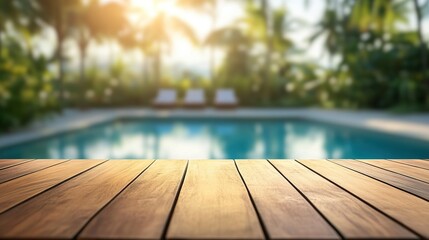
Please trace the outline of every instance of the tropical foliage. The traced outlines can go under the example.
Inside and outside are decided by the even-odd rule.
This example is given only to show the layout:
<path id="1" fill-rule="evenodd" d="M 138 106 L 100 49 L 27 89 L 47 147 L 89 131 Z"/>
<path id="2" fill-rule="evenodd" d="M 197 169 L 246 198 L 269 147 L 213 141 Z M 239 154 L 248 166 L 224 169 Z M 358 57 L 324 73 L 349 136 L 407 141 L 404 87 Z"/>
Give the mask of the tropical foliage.
<path id="1" fill-rule="evenodd" d="M 211 95 L 218 87 L 230 87 L 235 89 L 243 105 L 281 107 L 310 106 L 344 108 L 372 108 L 402 110 L 429 110 L 429 65 L 428 36 L 424 35 L 423 22 L 429 14 L 429 0 L 325 0 L 322 17 L 314 25 L 303 19 L 293 19 L 285 4 L 279 5 L 269 0 L 244 0 L 230 1 L 241 6 L 243 13 L 241 17 L 227 26 L 217 24 L 223 1 L 213 0 L 156 0 L 175 2 L 176 7 L 211 19 L 210 33 L 203 39 L 199 39 L 195 31 L 188 22 L 173 14 L 161 11 L 151 15 L 151 9 L 136 10 L 130 1 L 68 0 L 0 0 L 0 131 L 23 125 L 40 116 L 69 107 L 149 106 L 157 89 L 161 87 L 174 87 L 182 94 L 190 87 L 202 87 Z M 210 51 L 209 67 L 210 71 L 209 78 L 199 75 L 191 70 L 178 73 L 167 67 L 164 60 L 179 34 L 195 46 Z M 91 45 L 106 44 L 111 46 L 110 65 L 102 67 L 94 60 L 90 61 Z M 323 43 L 327 63 L 304 61 L 298 57 L 317 41 Z M 55 37 L 55 50 L 50 55 L 40 54 L 32 39 L 46 37 L 46 29 L 50 29 Z M 143 60 L 137 72 L 124 62 L 125 55 L 114 52 L 115 46 L 120 46 L 122 53 L 139 51 Z M 298 28 L 312 29 L 305 48 L 292 40 L 292 36 Z M 72 60 L 68 50 L 70 44 L 77 45 L 79 66 L 77 70 L 67 67 Z M 215 52 L 222 52 L 224 56 L 222 62 L 215 62 Z M 302 2 L 310 6 L 315 2 L 308 0 Z"/>
<path id="2" fill-rule="evenodd" d="M 13 127 L 17 127 L 28 123 L 36 117 L 40 116 L 58 108 L 57 99 L 54 93 L 53 76 L 48 70 L 48 60 L 42 57 L 37 57 L 30 54 L 20 45 L 18 40 L 13 38 L 7 38 L 4 43 L 4 47 L 0 61 L 0 123 L 1 129 L 7 129 Z M 8 50 L 13 48 L 13 52 Z"/>

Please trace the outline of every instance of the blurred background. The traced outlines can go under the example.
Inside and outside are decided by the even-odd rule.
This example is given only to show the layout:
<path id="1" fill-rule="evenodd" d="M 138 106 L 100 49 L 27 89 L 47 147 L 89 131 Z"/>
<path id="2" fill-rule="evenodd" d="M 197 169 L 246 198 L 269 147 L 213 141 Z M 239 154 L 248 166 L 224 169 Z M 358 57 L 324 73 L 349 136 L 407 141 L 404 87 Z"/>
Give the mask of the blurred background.
<path id="1" fill-rule="evenodd" d="M 243 107 L 311 107 L 357 109 L 382 109 L 394 112 L 428 111 L 429 107 L 429 59 L 428 49 L 429 27 L 429 0 L 309 0 L 305 1 L 283 0 L 132 0 L 124 1 L 94 0 L 0 0 L 0 131 L 7 131 L 24 125 L 39 117 L 58 113 L 67 108 L 136 107 L 150 106 L 159 88 L 175 88 L 181 97 L 189 88 L 203 88 L 210 99 L 216 89 L 223 87 L 234 89 Z"/>

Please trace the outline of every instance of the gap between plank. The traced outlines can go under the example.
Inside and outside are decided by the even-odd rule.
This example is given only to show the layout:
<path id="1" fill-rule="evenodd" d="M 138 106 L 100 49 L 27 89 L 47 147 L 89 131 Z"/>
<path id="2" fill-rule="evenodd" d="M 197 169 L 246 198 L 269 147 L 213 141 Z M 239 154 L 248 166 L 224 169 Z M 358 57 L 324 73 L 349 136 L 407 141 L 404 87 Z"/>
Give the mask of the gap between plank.
<path id="1" fill-rule="evenodd" d="M 389 169 L 378 166 L 362 161 L 360 162 L 377 168 L 385 170 L 391 172 L 404 176 L 408 177 L 413 179 L 424 183 L 429 184 L 429 182 L 427 182 L 423 180 L 418 179 L 411 176 L 408 176 L 404 174 L 397 172 L 394 171 Z M 358 161 L 360 160 L 357 159 L 353 159 Z M 387 161 L 389 160 L 386 159 L 382 159 Z M 407 166 L 410 166 L 406 164 L 404 164 Z M 376 159 L 375 161 L 377 161 Z"/>
<path id="2" fill-rule="evenodd" d="M 14 164 L 1 168 L 0 169 L 1 170 L 7 169 L 11 167 L 17 166 L 23 164 L 28 163 L 28 162 L 36 160 L 37 159 L 30 159 L 24 160 L 23 158 L 22 162 L 21 162 Z M 17 160 L 22 160 L 20 159 L 16 159 Z M 4 160 L 2 159 L 0 159 L 0 160 Z M 14 159 L 12 159 L 12 160 L 16 160 Z"/>
<path id="3" fill-rule="evenodd" d="M 37 170 L 33 172 L 29 172 L 19 176 L 15 177 L 12 178 L 0 183 L 1 184 L 17 179 L 21 177 L 23 177 L 31 174 L 36 173 L 42 170 L 48 169 L 48 168 L 56 166 L 70 161 L 70 159 L 65 159 L 63 160 L 57 160 L 61 162 L 59 162 L 53 165 L 47 166 L 43 168 Z M 58 161 L 56 160 L 51 160 L 54 161 Z M 18 166 L 16 165 L 12 167 Z M 38 159 L 33 160 L 35 161 Z M 50 161 L 49 159 L 48 161 Z M 20 165 L 19 163 L 18 165 Z"/>
<path id="4" fill-rule="evenodd" d="M 254 207 L 256 214 L 260 224 L 261 228 L 263 232 L 265 240 L 266 239 L 270 239 L 269 233 L 264 223 L 261 215 L 259 212 L 255 203 L 248 187 L 247 186 L 245 181 L 239 169 L 235 159 L 233 161 L 237 171 L 245 187 L 251 202 L 253 207 Z"/>
<path id="5" fill-rule="evenodd" d="M 364 175 L 377 181 L 381 182 L 399 190 L 407 193 L 414 196 L 422 199 L 426 201 L 429 201 L 423 197 L 417 195 L 413 193 L 406 190 L 400 188 L 394 185 L 384 181 L 375 177 L 373 177 L 363 172 L 361 172 L 352 168 L 345 166 L 342 165 L 338 163 L 332 161 L 328 159 L 328 161 L 337 165 L 343 167 L 360 174 Z M 363 163 L 356 159 L 352 159 L 352 161 L 360 162 L 359 163 L 359 164 Z M 412 178 L 410 178 L 414 180 L 416 179 Z M 372 166 L 374 165 L 369 165 Z M 403 176 L 405 175 L 400 175 Z"/>
<path id="6" fill-rule="evenodd" d="M 312 169 L 299 161 L 297 161 L 298 163 L 315 173 L 343 190 L 348 193 L 355 197 L 380 213 L 393 221 L 397 223 L 404 228 L 417 236 L 418 238 L 423 239 L 424 239 L 424 237 L 412 229 L 396 219 L 392 217 L 378 208 L 368 202 L 357 195 L 349 191 L 338 184 L 336 182 L 332 181 L 323 175 Z M 333 164 L 335 164 L 334 163 L 328 160 L 326 161 Z M 340 165 L 341 167 L 346 168 L 344 167 Z"/>
<path id="7" fill-rule="evenodd" d="M 397 160 L 413 161 L 413 160 L 397 159 L 386 159 L 388 160 L 396 163 L 405 165 L 421 169 L 428 170 L 429 170 L 429 168 L 427 168 L 419 166 L 413 165 L 403 162 L 398 162 Z"/>
<path id="8" fill-rule="evenodd" d="M 186 167 L 180 182 L 179 185 L 176 195 L 173 201 L 173 203 L 168 215 L 167 214 L 167 219 L 164 226 L 161 236 L 161 239 L 166 239 L 166 236 L 168 232 L 168 229 L 172 219 L 174 211 L 178 201 L 180 193 L 181 193 L 182 187 L 184 184 L 185 179 L 187 174 L 189 164 L 189 160 L 187 160 Z"/>
<path id="9" fill-rule="evenodd" d="M 309 200 L 305 194 L 288 179 L 268 158 L 268 162 L 281 176 L 295 189 L 315 210 L 328 224 L 328 225 L 332 227 L 335 232 L 339 235 L 341 239 L 346 239 L 343 235 L 325 216 L 322 212 L 320 212 L 318 208 Z M 297 160 L 293 160 L 291 161 L 295 161 Z"/>
<path id="10" fill-rule="evenodd" d="M 152 162 L 146 167 L 135 177 L 127 184 L 116 194 L 104 205 L 91 216 L 77 232 L 72 238 L 73 239 L 77 239 L 80 234 L 95 217 L 96 216 L 102 211 L 115 199 L 124 191 L 128 188 L 129 184 L 130 185 L 147 170 L 156 160 L 152 160 Z"/>
<path id="11" fill-rule="evenodd" d="M 44 193 L 74 178 L 96 167 L 106 162 L 108 160 L 105 160 L 95 165 L 68 178 L 63 180 L 44 190 L 27 199 L 20 202 L 13 206 L 2 212 L 0 212 L 0 214 L 2 214 L 26 202 L 31 200 Z"/>

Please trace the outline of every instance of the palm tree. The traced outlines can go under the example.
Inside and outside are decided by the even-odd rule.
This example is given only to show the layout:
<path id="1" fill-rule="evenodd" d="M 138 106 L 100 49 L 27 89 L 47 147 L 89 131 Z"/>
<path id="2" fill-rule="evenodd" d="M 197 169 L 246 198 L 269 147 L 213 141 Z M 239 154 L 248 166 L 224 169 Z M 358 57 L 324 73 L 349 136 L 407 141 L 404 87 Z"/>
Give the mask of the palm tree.
<path id="1" fill-rule="evenodd" d="M 265 101 L 270 101 L 271 96 L 270 91 L 271 93 L 271 69 L 272 59 L 273 47 L 272 26 L 271 9 L 269 0 L 260 0 L 261 2 L 261 10 L 262 12 L 265 25 L 265 29 L 266 33 L 265 32 L 266 44 L 267 50 L 265 54 L 265 82 L 264 80 L 265 86 Z"/>
<path id="2" fill-rule="evenodd" d="M 427 87 L 429 88 L 429 77 L 427 76 L 428 66 L 427 53 L 427 49 L 423 34 L 422 26 L 423 14 L 423 6 L 425 6 L 429 9 L 429 1 L 426 1 L 423 5 L 419 5 L 419 1 L 417 0 L 413 0 L 413 3 L 416 15 L 417 28 L 417 32 L 419 39 L 421 51 L 421 59 L 422 69 L 425 73 L 425 75 L 428 79 L 426 80 L 428 85 Z"/>
<path id="3" fill-rule="evenodd" d="M 361 0 L 353 2 L 355 3 L 352 6 L 352 12 L 350 18 L 350 24 L 354 27 L 356 27 L 362 31 L 373 31 L 377 32 L 382 36 L 381 41 L 385 33 L 395 33 L 397 30 L 397 25 L 399 22 L 403 23 L 407 23 L 409 10 L 408 12 L 407 2 L 402 0 Z"/>
<path id="4" fill-rule="evenodd" d="M 130 25 L 127 15 L 129 10 L 126 1 L 112 1 L 107 3 L 100 5 L 97 9 L 91 16 L 92 20 L 89 21 L 93 24 L 93 28 L 97 30 L 98 36 L 102 37 L 106 40 L 115 40 L 119 37 L 127 30 Z"/>
<path id="5" fill-rule="evenodd" d="M 266 65 L 265 67 L 267 80 L 269 77 L 269 75 L 271 67 L 271 60 L 273 48 L 272 29 L 271 30 L 272 25 L 271 20 L 271 16 L 270 1 L 268 0 L 260 0 L 261 2 L 261 9 L 263 16 L 265 25 L 266 37 L 267 52 L 266 53 Z"/>
<path id="6" fill-rule="evenodd" d="M 293 43 L 291 39 L 285 34 L 290 31 L 294 31 L 301 23 L 292 19 L 288 17 L 288 13 L 286 8 L 280 9 L 275 9 L 272 15 L 272 47 L 276 52 L 280 53 L 282 58 L 285 53 L 293 47 Z"/>
<path id="7" fill-rule="evenodd" d="M 250 69 L 250 60 L 249 56 L 250 54 L 248 50 L 252 42 L 251 37 L 245 32 L 241 29 L 235 26 L 228 26 L 216 30 L 209 35 L 204 43 L 213 47 L 219 47 L 225 49 L 226 55 L 221 72 L 227 76 L 229 85 L 234 84 L 230 81 L 237 79 L 242 80 L 249 77 Z M 228 84 L 216 82 L 217 86 L 223 86 Z"/>
<path id="8" fill-rule="evenodd" d="M 198 41 L 192 28 L 185 22 L 176 16 L 171 15 L 164 12 L 160 12 L 151 20 L 148 23 L 144 28 L 143 33 L 144 31 L 147 41 L 151 41 L 153 45 L 154 57 L 154 77 L 157 82 L 157 84 L 161 84 L 162 62 L 162 56 L 167 48 L 171 46 L 171 41 L 173 37 L 172 33 L 180 33 L 193 43 L 196 44 Z"/>
<path id="9" fill-rule="evenodd" d="M 212 23 L 211 30 L 211 32 L 214 32 L 216 28 L 217 16 L 217 12 L 218 0 L 178 0 L 178 5 L 181 6 L 187 7 L 210 15 Z M 210 51 L 210 73 L 212 81 L 215 82 L 215 49 L 212 47 Z"/>
<path id="10" fill-rule="evenodd" d="M 125 8 L 123 5 L 115 2 L 111 2 L 104 4 L 94 0 L 92 0 L 85 4 L 79 6 L 72 11 L 70 15 L 70 24 L 73 35 L 77 41 L 80 54 L 80 78 L 82 82 L 85 81 L 85 61 L 87 54 L 87 50 L 91 40 L 96 39 L 100 40 L 104 37 L 116 37 L 120 34 L 121 30 L 126 28 L 128 25 Z"/>
<path id="11" fill-rule="evenodd" d="M 69 0 L 65 1 L 51 0 L 37 0 L 37 4 L 39 5 L 39 12 L 38 14 L 41 20 L 49 25 L 53 28 L 56 35 L 57 40 L 57 44 L 55 58 L 58 64 L 59 68 L 58 82 L 59 84 L 59 98 L 60 106 L 63 107 L 64 105 L 64 79 L 64 62 L 63 45 L 65 40 L 67 36 L 67 20 L 67 15 L 70 9 L 80 5 L 81 4 L 81 0 Z"/>
<path id="12" fill-rule="evenodd" d="M 72 11 L 70 15 L 70 24 L 72 35 L 76 40 L 80 54 L 79 63 L 80 82 L 85 82 L 85 61 L 87 54 L 87 49 L 92 38 L 94 38 L 95 32 L 94 24 L 93 24 L 91 16 L 97 12 L 98 3 L 94 1 L 90 1 L 88 4 L 80 6 Z"/>
<path id="13" fill-rule="evenodd" d="M 30 1 L 21 0 L 17 1 L 0 0 L 0 57 L 3 48 L 2 43 L 3 32 L 6 30 L 6 26 L 9 21 L 16 27 L 24 27 L 24 25 L 28 25 L 25 27 L 30 27 L 30 25 L 35 23 L 32 21 L 26 21 L 27 23 L 19 19 L 26 18 L 28 19 L 34 17 L 35 5 Z M 34 29 L 34 26 L 31 25 L 31 29 Z"/>
<path id="14" fill-rule="evenodd" d="M 275 9 L 272 15 L 272 37 L 273 51 L 278 54 L 274 54 L 273 60 L 275 64 L 274 72 L 274 76 L 272 76 L 272 84 L 277 85 L 277 86 L 282 82 L 284 87 L 289 79 L 285 77 L 287 70 L 288 72 L 287 68 L 291 65 L 289 60 L 288 55 L 294 47 L 294 43 L 289 37 L 289 33 L 296 30 L 296 28 L 301 26 L 301 22 L 293 19 L 288 15 L 287 8 L 283 7 L 284 8 Z"/>
<path id="15" fill-rule="evenodd" d="M 9 21 L 16 22 L 17 16 L 17 10 L 14 1 L 1 0 L 0 3 L 0 55 L 1 57 L 2 47 L 3 49 L 2 38 L 3 32 L 5 31 L 6 23 Z"/>
<path id="16" fill-rule="evenodd" d="M 4 30 L 5 32 L 6 23 L 9 19 L 10 21 L 11 16 L 15 9 L 13 2 L 14 1 L 7 1 L 3 0 L 1 1 L 0 2 L 0 57 L 1 55 L 3 46 L 2 41 L 2 34 Z"/>
<path id="17" fill-rule="evenodd" d="M 332 9 L 326 9 L 323 16 L 322 20 L 317 24 L 315 33 L 310 37 L 310 42 L 314 42 L 317 38 L 324 38 L 324 45 L 329 55 L 330 62 L 332 66 L 332 60 L 334 55 L 339 52 L 341 44 L 340 43 L 342 38 L 342 34 L 339 30 L 338 25 L 339 21 L 338 16 L 336 11 Z"/>
<path id="18" fill-rule="evenodd" d="M 273 31 L 272 12 L 270 4 L 270 0 L 258 0 L 256 1 L 245 1 L 246 5 L 246 16 L 244 20 L 248 26 L 249 30 L 251 34 L 255 34 L 260 41 L 264 43 L 266 48 L 265 55 L 264 68 L 262 72 L 263 77 L 264 81 L 262 81 L 263 85 L 263 97 L 265 101 L 270 101 L 271 81 L 271 72 L 273 49 L 274 45 L 273 38 Z"/>
<path id="19" fill-rule="evenodd" d="M 120 44 L 124 49 L 129 50 L 137 50 L 141 53 L 142 61 L 142 75 L 145 82 L 148 78 L 148 60 L 153 54 L 153 43 L 146 38 L 141 29 L 145 27 L 137 24 L 135 26 L 129 27 L 128 31 L 121 35 L 119 39 L 118 39 Z"/>

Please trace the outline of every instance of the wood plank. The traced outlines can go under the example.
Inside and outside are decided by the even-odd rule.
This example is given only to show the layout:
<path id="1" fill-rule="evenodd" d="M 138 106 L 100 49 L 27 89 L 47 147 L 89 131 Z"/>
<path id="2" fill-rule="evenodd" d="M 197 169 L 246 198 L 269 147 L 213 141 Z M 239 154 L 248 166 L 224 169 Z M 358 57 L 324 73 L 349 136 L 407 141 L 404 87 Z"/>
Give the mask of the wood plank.
<path id="1" fill-rule="evenodd" d="M 184 175 L 186 169 L 187 161 L 181 160 L 158 160 L 152 165 L 111 203 L 93 219 L 80 235 L 79 238 L 88 239 L 157 239 L 161 239 L 165 226 Z"/>
<path id="2" fill-rule="evenodd" d="M 0 213 L 1 213 L 34 196 L 66 180 L 82 172 L 103 162 L 98 160 L 72 160 L 59 165 L 54 166 L 29 175 L 0 184 L 0 192 L 6 194 L 0 194 Z"/>
<path id="3" fill-rule="evenodd" d="M 387 160 L 362 160 L 362 162 L 381 168 L 401 174 L 410 177 L 429 183 L 429 173 L 427 170 L 403 164 L 402 164 Z"/>
<path id="4" fill-rule="evenodd" d="M 255 210 L 252 204 L 247 191 L 232 160 L 190 160 L 184 183 L 177 202 L 167 234 L 167 238 L 174 239 L 214 239 L 218 238 L 229 239 L 263 239 L 264 235 Z"/>
<path id="5" fill-rule="evenodd" d="M 25 163 L 31 161 L 30 159 L 4 159 L 0 160 L 0 170 L 4 169 L 17 165 Z"/>
<path id="6" fill-rule="evenodd" d="M 394 159 L 396 160 L 389 160 L 392 161 L 400 163 L 417 167 L 422 168 L 429 170 L 429 161 L 423 160 L 398 160 Z"/>
<path id="7" fill-rule="evenodd" d="M 236 163 L 241 174 L 267 230 L 270 239 L 338 239 L 340 238 L 336 232 L 298 191 L 266 160 L 241 160 Z"/>
<path id="8" fill-rule="evenodd" d="M 295 161 L 271 161 L 273 164 L 285 177 L 309 199 L 312 203 L 336 228 L 345 238 L 362 239 L 393 238 L 410 239 L 418 237 L 392 220 L 352 195 L 328 181 L 302 165 Z"/>
<path id="9" fill-rule="evenodd" d="M 429 184 L 406 176 L 367 164 L 360 161 L 350 160 L 331 160 L 331 161 L 348 168 L 352 169 L 361 173 L 379 180 L 396 187 L 413 194 L 423 198 L 429 201 Z"/>
<path id="10" fill-rule="evenodd" d="M 1 171 L 0 172 L 0 183 L 3 183 L 10 180 L 24 176 L 28 174 L 33 173 L 46 168 L 59 164 L 66 162 L 68 160 L 35 160 L 25 164 L 21 164 L 11 167 L 7 168 L 7 170 Z"/>
<path id="11" fill-rule="evenodd" d="M 352 193 L 391 217 L 402 223 L 421 235 L 425 238 L 429 238 L 429 207 L 429 202 L 408 193 L 366 176 L 326 160 L 299 160 L 303 164 L 322 175 L 326 178 L 334 182 L 338 185 Z"/>
<path id="12" fill-rule="evenodd" d="M 19 205 L 0 215 L 0 237 L 7 238 L 42 238 L 69 239 L 74 237 L 88 221 L 98 211 L 104 206 L 148 166 L 153 161 L 108 161 L 46 192 Z"/>

